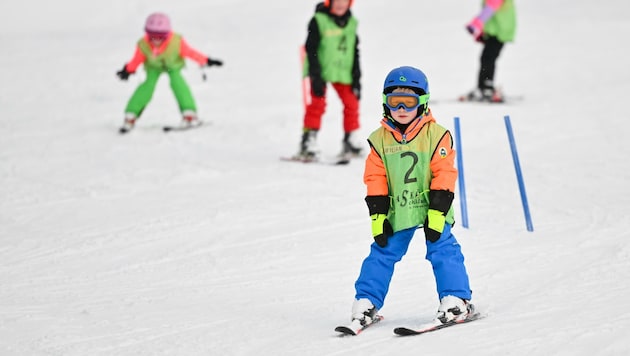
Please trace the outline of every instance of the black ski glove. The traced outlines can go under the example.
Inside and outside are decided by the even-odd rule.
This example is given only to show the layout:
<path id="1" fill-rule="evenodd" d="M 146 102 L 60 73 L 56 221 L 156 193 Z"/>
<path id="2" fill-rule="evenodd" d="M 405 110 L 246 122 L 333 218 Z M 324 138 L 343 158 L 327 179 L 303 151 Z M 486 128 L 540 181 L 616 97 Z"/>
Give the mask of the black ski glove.
<path id="1" fill-rule="evenodd" d="M 207 60 L 207 66 L 211 67 L 211 66 L 215 65 L 218 66 L 222 66 L 223 64 L 223 62 L 219 60 L 216 60 L 209 58 Z"/>
<path id="2" fill-rule="evenodd" d="M 431 242 L 434 243 L 439 240 L 445 225 L 445 219 L 454 198 L 454 193 L 446 190 L 430 190 L 429 195 L 429 209 L 423 227 L 426 239 Z"/>
<path id="3" fill-rule="evenodd" d="M 386 247 L 388 242 L 388 238 L 393 235 L 393 228 L 387 218 L 387 214 L 389 209 L 390 199 L 388 196 L 366 196 L 365 200 L 367 204 L 372 222 L 372 234 L 375 241 L 380 247 Z"/>
<path id="4" fill-rule="evenodd" d="M 123 68 L 115 74 L 120 78 L 120 79 L 125 81 L 128 80 L 129 76 L 134 73 L 129 73 L 126 69 L 126 64 L 124 64 Z"/>
<path id="5" fill-rule="evenodd" d="M 325 94 L 325 90 L 326 84 L 320 76 L 312 76 L 310 77 L 312 93 L 317 97 L 323 97 Z"/>

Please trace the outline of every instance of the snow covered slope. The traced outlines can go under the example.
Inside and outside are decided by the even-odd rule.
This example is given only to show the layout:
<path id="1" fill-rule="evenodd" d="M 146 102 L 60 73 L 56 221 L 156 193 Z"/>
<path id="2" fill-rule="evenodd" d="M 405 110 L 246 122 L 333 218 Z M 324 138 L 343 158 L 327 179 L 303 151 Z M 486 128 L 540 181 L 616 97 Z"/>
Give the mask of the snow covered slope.
<path id="1" fill-rule="evenodd" d="M 474 86 L 481 47 L 464 31 L 464 24 L 478 11 L 479 1 L 356 1 L 363 64 L 362 135 L 366 137 L 380 121 L 382 79 L 394 66 L 413 65 L 428 73 L 435 117 L 451 129 L 455 115 L 461 118 L 470 228 L 453 228 L 466 256 L 475 302 L 487 319 L 415 338 L 396 338 L 391 329 L 430 320 L 438 306 L 430 264 L 425 260 L 423 234 L 418 234 L 394 276 L 381 324 L 355 338 L 337 338 L 333 327 L 349 320 L 355 280 L 371 241 L 360 160 L 341 167 L 292 164 L 277 159 L 298 149 L 302 115 L 298 55 L 315 2 L 280 0 L 273 5 L 262 1 L 226 0 L 84 2 L 79 0 L 0 2 L 0 205 L 0 355 L 354 355 L 367 352 L 380 355 L 626 355 L 630 350 L 626 338 L 630 317 L 624 301 L 630 291 L 629 196 L 627 95 L 630 91 L 630 77 L 626 57 L 630 29 L 628 1 L 614 0 L 599 4 L 583 0 L 517 1 L 519 25 L 516 42 L 507 45 L 498 62 L 497 80 L 507 94 L 524 98 L 511 104 L 494 106 L 455 103 L 451 100 Z M 113 75 L 130 57 L 146 16 L 157 9 L 169 13 L 175 27 L 193 46 L 225 62 L 222 68 L 206 68 L 207 82 L 192 62 L 185 71 L 203 118 L 212 124 L 191 132 L 164 134 L 160 126 L 179 122 L 177 107 L 164 77 L 136 130 L 124 138 L 117 134 L 126 101 L 141 80 L 142 73 L 122 83 Z M 527 233 L 502 116 L 511 116 L 536 231 Z M 320 136 L 323 150 L 332 155 L 341 148 L 341 105 L 332 94 Z"/>

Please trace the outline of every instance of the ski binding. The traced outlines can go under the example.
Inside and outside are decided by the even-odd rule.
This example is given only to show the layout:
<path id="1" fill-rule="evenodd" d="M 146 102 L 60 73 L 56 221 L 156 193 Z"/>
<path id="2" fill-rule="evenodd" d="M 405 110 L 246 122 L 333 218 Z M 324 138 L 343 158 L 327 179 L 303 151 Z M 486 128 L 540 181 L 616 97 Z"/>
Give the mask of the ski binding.
<path id="1" fill-rule="evenodd" d="M 360 321 L 355 319 L 348 325 L 337 326 L 334 331 L 341 333 L 340 336 L 345 336 L 347 335 L 354 336 L 358 335 L 366 329 L 373 325 L 378 323 L 384 319 L 382 315 L 376 315 L 371 323 L 366 325 L 362 325 Z"/>

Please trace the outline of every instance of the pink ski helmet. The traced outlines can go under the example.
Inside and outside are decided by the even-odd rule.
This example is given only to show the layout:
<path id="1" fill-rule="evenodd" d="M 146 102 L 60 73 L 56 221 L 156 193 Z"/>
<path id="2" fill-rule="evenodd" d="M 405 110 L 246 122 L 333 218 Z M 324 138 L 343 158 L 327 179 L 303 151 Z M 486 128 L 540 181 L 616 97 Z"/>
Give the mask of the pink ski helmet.
<path id="1" fill-rule="evenodd" d="M 169 18 L 166 14 L 157 12 L 159 13 L 154 13 L 149 16 L 146 21 L 145 28 L 146 33 L 151 34 L 168 34 L 171 30 L 171 26 Z"/>

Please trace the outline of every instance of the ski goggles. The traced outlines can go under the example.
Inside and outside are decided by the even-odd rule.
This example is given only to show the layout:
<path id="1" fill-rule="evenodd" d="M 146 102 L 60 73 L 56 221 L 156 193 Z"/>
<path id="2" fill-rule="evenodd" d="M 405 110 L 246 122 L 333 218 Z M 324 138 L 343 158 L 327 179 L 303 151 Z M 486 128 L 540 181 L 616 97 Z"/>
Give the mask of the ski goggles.
<path id="1" fill-rule="evenodd" d="M 150 40 L 163 41 L 167 39 L 168 35 L 168 33 L 161 33 L 151 32 L 147 32 L 147 34 Z"/>
<path id="2" fill-rule="evenodd" d="M 405 111 L 410 112 L 416 109 L 421 105 L 427 104 L 429 99 L 429 94 L 420 95 L 408 93 L 391 93 L 389 94 L 383 94 L 383 103 L 391 110 L 396 111 L 402 107 Z"/>

